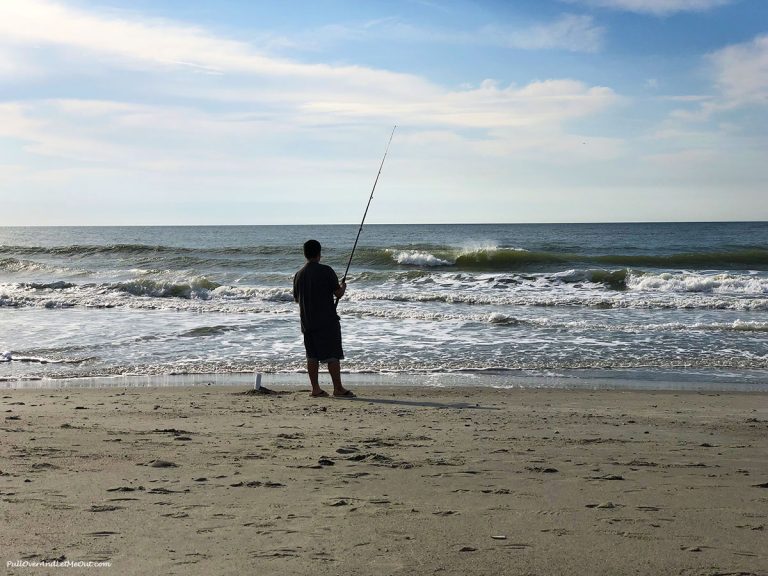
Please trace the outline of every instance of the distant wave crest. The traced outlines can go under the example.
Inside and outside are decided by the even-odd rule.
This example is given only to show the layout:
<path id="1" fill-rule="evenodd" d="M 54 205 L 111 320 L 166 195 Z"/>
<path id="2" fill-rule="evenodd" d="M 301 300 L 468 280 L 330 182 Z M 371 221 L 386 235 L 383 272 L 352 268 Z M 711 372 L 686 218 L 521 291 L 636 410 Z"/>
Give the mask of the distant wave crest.
<path id="1" fill-rule="evenodd" d="M 599 254 L 593 255 L 576 253 L 533 251 L 517 248 L 489 246 L 477 248 L 463 249 L 448 247 L 435 247 L 431 249 L 387 249 L 382 252 L 370 249 L 366 263 L 373 265 L 387 265 L 387 260 L 402 265 L 427 268 L 441 266 L 470 271 L 530 271 L 553 270 L 569 265 L 611 265 L 629 269 L 646 268 L 704 270 L 725 269 L 746 269 L 763 270 L 768 269 L 768 251 L 762 248 L 696 253 L 658 254 Z"/>

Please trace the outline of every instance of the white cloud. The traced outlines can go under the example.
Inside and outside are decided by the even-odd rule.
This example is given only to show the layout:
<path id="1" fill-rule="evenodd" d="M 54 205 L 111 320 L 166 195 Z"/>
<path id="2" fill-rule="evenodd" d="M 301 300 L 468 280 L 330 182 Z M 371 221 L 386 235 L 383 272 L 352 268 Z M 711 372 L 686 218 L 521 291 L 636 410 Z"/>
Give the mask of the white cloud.
<path id="1" fill-rule="evenodd" d="M 669 180 L 690 186 L 697 185 L 720 188 L 731 194 L 738 190 L 755 192 L 754 197 L 764 186 L 767 174 L 764 159 L 767 142 L 756 114 L 761 114 L 768 106 L 768 36 L 762 35 L 750 41 L 725 47 L 707 56 L 705 60 L 709 67 L 711 90 L 709 94 L 692 94 L 663 97 L 677 106 L 668 115 L 664 122 L 647 135 L 649 144 L 643 157 L 644 163 L 654 167 L 650 173 L 665 173 Z"/>
<path id="2" fill-rule="evenodd" d="M 491 81 L 447 88 L 418 75 L 354 65 L 311 64 L 263 53 L 251 44 L 232 40 L 199 27 L 131 15 L 88 11 L 48 0 L 0 0 L 0 71 L 3 53 L 19 55 L 10 73 L 37 65 L 39 73 L 33 87 L 36 98 L 0 104 L 0 133 L 20 155 L 23 174 L 14 168 L 17 181 L 59 182 L 58 190 L 69 195 L 72 181 L 88 182 L 93 194 L 135 189 L 137 203 L 167 193 L 182 203 L 188 194 L 222 194 L 231 199 L 238 195 L 285 198 L 311 181 L 332 190 L 334 201 L 342 202 L 344 190 L 357 190 L 371 152 L 360 145 L 378 136 L 377 128 L 396 123 L 401 125 L 399 150 L 412 170 L 413 178 L 435 188 L 434 173 L 446 184 L 468 181 L 480 174 L 509 171 L 507 158 L 575 163 L 614 157 L 622 149 L 620 140 L 595 138 L 586 146 L 580 136 L 569 133 L 568 122 L 604 112 L 620 100 L 612 89 L 569 79 L 550 79 L 517 85 Z M 590 19 L 566 17 L 516 40 L 522 46 L 591 49 L 598 47 L 600 33 Z M 426 172 L 428 163 L 437 162 L 442 172 Z M 489 42 L 511 41 L 502 32 Z M 49 192 L 39 183 L 38 197 Z M 373 149 L 374 164 L 381 150 Z M 460 194 L 465 188 L 451 184 Z"/>
<path id="3" fill-rule="evenodd" d="M 45 0 L 4 0 L 0 5 L 0 37 L 4 43 L 31 45 L 50 45 L 68 47 L 103 57 L 110 56 L 135 64 L 140 63 L 155 69 L 178 68 L 191 68 L 220 73 L 231 72 L 311 79 L 328 79 L 352 83 L 393 81 L 419 83 L 416 77 L 356 66 L 332 66 L 321 64 L 305 64 L 264 55 L 245 43 L 215 36 L 200 28 L 159 20 L 129 20 L 113 16 L 99 15 Z"/>
<path id="4" fill-rule="evenodd" d="M 602 46 L 604 29 L 595 25 L 592 18 L 586 15 L 565 14 L 552 23 L 535 26 L 527 30 L 508 31 L 504 38 L 499 42 L 510 47 L 525 49 L 563 49 L 576 52 L 598 52 Z M 500 37 L 504 34 L 496 31 L 496 36 Z"/>
<path id="5" fill-rule="evenodd" d="M 13 76 L 21 72 L 21 69 L 18 65 L 15 59 L 7 49 L 0 49 L 0 78 Z"/>
<path id="6" fill-rule="evenodd" d="M 28 51 L 24 51 L 17 46 L 7 45 L 3 45 L 3 39 L 0 37 L 0 77 L 5 85 L 12 83 L 19 83 L 34 77 L 39 77 L 43 75 L 43 71 L 33 59 Z"/>
<path id="7" fill-rule="evenodd" d="M 708 95 L 691 95 L 667 96 L 665 99 L 691 105 L 687 108 L 677 108 L 670 113 L 670 120 L 686 122 L 707 122 L 723 112 L 734 111 L 750 106 L 768 106 L 768 35 L 761 35 L 748 42 L 728 46 L 711 54 L 707 57 L 713 82 L 712 93 Z"/>
<path id="8" fill-rule="evenodd" d="M 673 95 L 663 96 L 659 98 L 660 100 L 689 103 L 693 102 L 694 103 L 708 101 L 712 100 L 712 95 L 696 94 L 690 94 L 688 95 Z"/>
<path id="9" fill-rule="evenodd" d="M 454 133 L 453 138 L 468 144 L 470 150 L 480 155 L 499 156 L 499 150 L 525 150 L 548 157 L 551 147 L 578 140 L 564 133 L 563 122 L 598 112 L 616 101 L 615 93 L 606 88 L 592 87 L 570 80 L 537 82 L 521 87 L 502 87 L 490 80 L 475 88 L 457 92 L 444 91 L 430 96 L 418 95 L 407 101 L 386 95 L 369 103 L 338 95 L 275 111 L 267 118 L 247 112 L 213 112 L 177 105 L 148 105 L 125 102 L 83 99 L 45 100 L 0 104 L 0 135 L 21 141 L 24 150 L 31 154 L 87 163 L 107 163 L 117 166 L 162 172 L 185 171 L 251 171 L 257 163 L 249 154 L 263 142 L 276 142 L 332 121 L 352 121 L 351 125 L 364 125 L 378 115 L 405 125 L 411 133 Z M 486 145 L 478 144 L 478 137 L 468 140 L 459 135 L 464 129 L 484 129 Z M 280 150 L 258 154 L 274 165 Z M 295 162 L 304 151 L 300 150 L 293 157 Z M 505 138 L 515 144 L 504 144 Z"/>
<path id="10" fill-rule="evenodd" d="M 39 123 L 32 120 L 25 116 L 23 106 L 17 103 L 0 103 L 0 137 L 10 137 L 23 138 L 28 134 L 34 134 L 40 127 Z"/>
<path id="11" fill-rule="evenodd" d="M 534 82 L 519 88 L 514 86 L 502 87 L 492 80 L 486 80 L 477 88 L 458 91 L 433 91 L 429 93 L 378 97 L 365 102 L 339 95 L 335 101 L 319 100 L 306 105 L 307 111 L 346 117 L 367 117 L 383 114 L 407 124 L 418 125 L 438 125 L 469 128 L 491 128 L 503 126 L 522 126 L 558 124 L 566 120 L 591 114 L 613 104 L 617 99 L 614 91 L 604 87 L 589 87 L 580 82 L 571 80 L 551 80 Z"/>
<path id="12" fill-rule="evenodd" d="M 704 11 L 732 3 L 735 0 L 562 0 L 569 3 L 578 3 L 590 6 L 661 16 L 682 12 Z"/>
<path id="13" fill-rule="evenodd" d="M 128 151 L 105 138 L 87 134 L 88 130 L 80 126 L 62 123 L 57 126 L 49 120 L 29 114 L 31 106 L 12 103 L 0 104 L 0 136 L 14 138 L 20 140 L 25 151 L 38 155 L 90 162 L 115 162 L 124 159 Z"/>
<path id="14" fill-rule="evenodd" d="M 289 126 L 343 122 L 399 123 L 432 130 L 436 127 L 487 129 L 506 126 L 560 126 L 563 122 L 599 112 L 617 101 L 613 90 L 572 80 L 537 81 L 525 86 L 501 86 L 490 80 L 475 88 L 446 89 L 415 75 L 359 66 L 312 64 L 261 54 L 250 45 L 214 35 L 203 29 L 171 22 L 92 13 L 47 0 L 5 0 L 0 3 L 0 41 L 17 46 L 46 46 L 66 52 L 69 63 L 79 71 L 92 65 L 103 67 L 104 59 L 111 59 L 111 72 L 126 68 L 134 74 L 144 72 L 157 79 L 142 87 L 146 94 L 158 83 L 164 93 L 212 101 L 237 102 L 285 129 Z M 161 113 L 135 108 L 125 110 L 125 102 L 78 102 L 59 103 L 58 114 L 103 115 L 111 130 L 136 121 L 156 128 L 168 124 L 167 118 L 176 119 L 175 126 L 190 125 L 214 133 L 239 121 L 221 114 L 175 109 Z M 551 26 L 542 27 L 525 41 L 543 46 L 572 42 L 579 43 L 584 50 L 598 40 L 589 18 L 567 16 Z M 49 154 L 66 149 L 63 142 L 57 144 L 36 129 L 30 139 L 39 143 L 29 149 Z M 120 152 L 96 149 L 81 136 L 73 137 L 73 150 L 100 156 Z M 29 103 L 30 118 L 53 118 L 54 110 L 31 110 L 39 104 Z M 225 74 L 215 77 L 188 74 L 191 68 Z M 76 135 L 75 123 L 68 120 L 59 123 L 60 130 L 69 129 Z M 94 139 L 107 137 L 93 132 Z"/>
<path id="15" fill-rule="evenodd" d="M 252 124 L 233 114 L 212 114 L 178 106 L 153 106 L 111 101 L 66 99 L 0 104 L 0 136 L 18 139 L 26 151 L 37 155 L 90 164 L 107 163 L 114 166 L 163 172 L 236 168 L 244 158 L 221 146 L 234 138 L 242 140 L 254 139 Z M 258 135 L 264 137 L 263 126 Z"/>
<path id="16" fill-rule="evenodd" d="M 757 37 L 750 42 L 729 46 L 711 55 L 710 60 L 714 68 L 716 83 L 720 91 L 724 104 L 730 107 L 751 104 L 757 104 L 768 105 L 768 34 Z"/>

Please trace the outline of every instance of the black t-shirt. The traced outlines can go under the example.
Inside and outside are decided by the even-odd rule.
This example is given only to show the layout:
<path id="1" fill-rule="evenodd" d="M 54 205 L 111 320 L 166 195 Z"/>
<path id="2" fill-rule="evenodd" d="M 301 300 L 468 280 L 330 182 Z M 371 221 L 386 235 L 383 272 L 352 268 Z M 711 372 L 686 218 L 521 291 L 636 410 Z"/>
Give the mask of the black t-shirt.
<path id="1" fill-rule="evenodd" d="M 321 331 L 329 329 L 337 325 L 339 318 L 336 312 L 334 293 L 340 286 L 337 275 L 332 268 L 311 260 L 294 275 L 293 290 L 294 301 L 299 302 L 302 332 Z"/>

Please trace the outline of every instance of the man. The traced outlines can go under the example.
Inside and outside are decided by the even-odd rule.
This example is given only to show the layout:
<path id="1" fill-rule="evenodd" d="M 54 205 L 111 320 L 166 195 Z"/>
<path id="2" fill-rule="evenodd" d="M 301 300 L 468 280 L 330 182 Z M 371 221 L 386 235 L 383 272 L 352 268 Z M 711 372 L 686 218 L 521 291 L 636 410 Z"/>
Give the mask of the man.
<path id="1" fill-rule="evenodd" d="M 300 305 L 301 328 L 303 335 L 307 361 L 307 369 L 312 389 L 311 397 L 329 396 L 326 392 L 320 388 L 318 379 L 320 362 L 326 363 L 333 382 L 333 396 L 355 397 L 353 393 L 342 386 L 340 371 L 340 360 L 344 358 L 342 347 L 340 323 L 334 298 L 340 298 L 345 294 L 346 282 L 339 283 L 337 275 L 331 267 L 321 264 L 321 244 L 315 240 L 308 240 L 303 246 L 306 263 L 294 276 L 293 289 L 294 300 Z"/>

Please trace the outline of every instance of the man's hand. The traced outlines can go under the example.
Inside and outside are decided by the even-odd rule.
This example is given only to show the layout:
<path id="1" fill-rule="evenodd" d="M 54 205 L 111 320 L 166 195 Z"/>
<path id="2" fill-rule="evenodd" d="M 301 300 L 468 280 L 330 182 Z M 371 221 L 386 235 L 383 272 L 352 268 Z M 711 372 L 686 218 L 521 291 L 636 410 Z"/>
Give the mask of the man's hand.
<path id="1" fill-rule="evenodd" d="M 340 284 L 340 287 L 336 290 L 335 290 L 334 294 L 337 299 L 340 299 L 345 294 L 346 288 L 346 283 L 343 279 Z"/>

